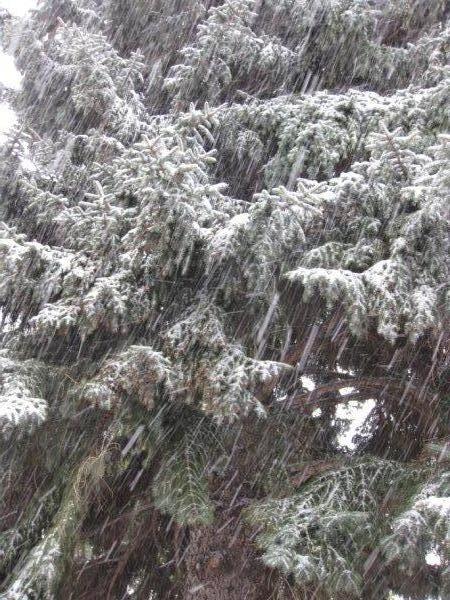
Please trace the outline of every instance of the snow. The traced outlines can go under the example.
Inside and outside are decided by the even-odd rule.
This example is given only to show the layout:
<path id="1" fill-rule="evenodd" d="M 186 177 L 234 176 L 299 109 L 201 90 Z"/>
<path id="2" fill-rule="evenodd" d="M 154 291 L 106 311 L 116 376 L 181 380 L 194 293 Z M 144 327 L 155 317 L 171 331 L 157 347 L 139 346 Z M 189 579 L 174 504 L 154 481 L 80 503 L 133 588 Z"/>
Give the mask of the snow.
<path id="1" fill-rule="evenodd" d="M 224 32 L 232 40 L 233 62 L 222 52 L 223 72 L 203 60 L 194 64 L 188 54 L 175 78 L 166 79 L 176 93 L 172 112 L 162 114 L 158 96 L 162 70 L 149 89 L 149 110 L 142 106 L 131 81 L 141 68 L 120 57 L 102 36 L 102 14 L 86 16 L 80 4 L 81 28 L 60 28 L 50 59 L 24 69 L 23 128 L 13 160 L 25 154 L 24 164 L 40 176 L 28 178 L 19 168 L 8 202 L 20 207 L 10 219 L 6 210 L 5 241 L 0 240 L 0 260 L 5 249 L 5 316 L 19 314 L 16 327 L 7 338 L 30 347 L 25 356 L 38 356 L 40 363 L 18 363 L 5 385 L 0 377 L 0 434 L 3 427 L 13 441 L 18 430 L 29 432 L 48 418 L 48 428 L 72 422 L 72 407 L 76 412 L 75 438 L 79 423 L 84 430 L 78 440 L 67 439 L 67 454 L 80 446 L 85 431 L 77 416 L 92 408 L 102 416 L 101 455 L 89 457 L 96 470 L 83 464 L 73 484 L 83 484 L 81 497 L 73 485 L 80 511 L 63 510 L 56 521 L 56 548 L 74 548 L 87 565 L 94 558 L 94 542 L 79 547 L 73 533 L 109 462 L 125 470 L 131 492 L 153 458 L 154 449 L 163 453 L 150 502 L 168 514 L 174 523 L 191 525 L 190 514 L 197 512 L 208 525 L 211 511 L 206 492 L 209 475 L 229 478 L 222 498 L 226 528 L 242 518 L 235 511 L 254 499 L 248 498 L 239 474 L 254 470 L 259 499 L 275 497 L 280 510 L 270 509 L 261 545 L 270 544 L 272 554 L 265 557 L 301 583 L 326 580 L 330 597 L 361 597 L 353 570 L 360 542 L 372 552 L 366 565 L 382 562 L 380 536 L 386 536 L 393 517 L 396 529 L 389 535 L 389 557 L 403 556 L 406 566 L 420 561 L 444 567 L 442 522 L 450 514 L 450 502 L 440 482 L 414 498 L 414 508 L 399 517 L 390 513 L 399 478 L 410 477 L 409 463 L 361 456 L 354 435 L 376 429 L 375 400 L 355 401 L 366 377 L 395 378 L 400 368 L 423 394 L 416 360 L 408 362 L 407 347 L 390 359 L 391 347 L 370 360 L 372 338 L 366 331 L 381 323 L 380 331 L 393 341 L 400 323 L 413 332 L 433 325 L 443 279 L 434 274 L 443 261 L 434 223 L 446 227 L 436 208 L 427 201 L 442 194 L 447 175 L 425 170 L 420 194 L 409 197 L 395 175 L 402 159 L 394 157 L 394 168 L 379 158 L 393 152 L 382 135 L 373 149 L 366 142 L 386 119 L 386 132 L 397 120 L 407 130 L 426 129 L 422 121 L 440 122 L 434 114 L 436 101 L 418 106 L 409 87 L 402 108 L 389 115 L 392 99 L 365 102 L 363 90 L 335 95 L 325 91 L 305 98 L 279 99 L 278 76 L 256 91 L 261 65 L 251 57 L 248 88 L 258 92 L 254 100 L 247 92 L 234 107 L 235 83 L 226 79 L 233 69 L 239 71 L 239 88 L 248 68 L 239 35 L 234 40 L 233 24 Z M 305 412 L 319 404 L 312 423 L 301 411 L 273 410 L 270 401 L 290 399 L 292 393 L 311 401 Z M 398 152 L 411 162 L 411 183 L 423 162 L 419 154 L 430 141 L 419 136 L 417 147 L 398 142 Z M 21 90 L 21 76 L 9 55 L 0 54 L 0 77 L 10 90 Z M 31 558 L 38 572 L 52 568 L 38 562 L 53 549 L 26 539 L 19 567 Z M 9 92 L 0 106 L 2 140 L 17 120 Z M 407 534 L 416 526 L 432 533 L 416 552 Z M 0 0 L 19 16 L 39 1 Z M 185 110 L 183 102 L 212 95 L 212 108 Z M 266 38 L 266 61 L 277 72 L 278 46 Z M 301 287 L 281 285 L 282 276 L 303 282 L 310 307 L 301 307 Z M 254 410 L 270 424 L 246 420 L 228 428 L 228 422 Z M 395 424 L 396 408 L 412 392 L 409 383 L 390 413 L 390 402 L 385 402 L 387 417 Z M 310 71 L 306 92 L 312 81 L 330 90 L 335 82 Z M 249 55 L 265 58 L 248 25 Z M 162 407 L 153 430 L 142 411 Z M 45 427 L 42 448 L 52 460 L 53 445 Z M 212 78 L 195 94 L 206 63 Z M 64 376 L 64 405 L 52 400 Z M 139 595 L 141 580 L 119 583 Z M 292 364 L 302 354 L 295 369 L 263 358 L 279 358 Z M 128 537 L 117 540 L 118 560 L 128 544 Z M 392 455 L 407 447 L 411 433 L 405 430 L 405 444 L 393 447 Z M 222 176 L 230 183 L 230 196 L 222 196 Z M 255 4 L 254 0 L 227 0 L 224 5 Z M 430 363 L 440 365 L 442 351 L 437 347 Z M 189 487 L 187 516 L 180 494 Z M 158 32 L 152 28 L 148 64 Z M 148 509 L 140 490 L 135 507 Z M 35 45 L 19 64 L 31 64 Z M 44 218 L 46 205 L 63 207 Z M 142 41 L 132 18 L 132 38 Z M 38 397 L 48 389 L 50 405 Z M 414 461 L 413 479 L 423 468 Z M 386 525 L 371 515 L 386 514 Z M 356 342 L 347 331 L 369 340 Z M 338 410 L 332 423 L 327 407 Z M 30 546 L 38 544 L 44 550 L 34 554 Z M 259 470 L 260 456 L 270 471 Z M 137 89 L 145 90 L 145 71 Z M 334 446 L 329 453 L 328 425 Z M 231 474 L 236 455 L 239 469 Z M 16 598 L 27 599 L 18 587 Z M 181 428 L 171 422 L 183 418 Z"/>
<path id="2" fill-rule="evenodd" d="M 31 430 L 45 421 L 47 413 L 47 403 L 43 399 L 26 396 L 14 395 L 0 395 L 0 432 L 4 438 L 8 439 L 14 432 L 17 436 L 19 429 L 26 429 Z"/>
<path id="3" fill-rule="evenodd" d="M 4 52 L 0 52 L 0 84 L 13 90 L 19 90 L 21 86 L 22 76 L 15 66 L 13 57 Z M 28 11 L 37 6 L 37 0 L 0 0 L 0 7 L 5 9 L 14 16 L 21 17 L 25 16 Z M 4 143 L 6 135 L 15 124 L 17 120 L 15 113 L 4 101 L 0 105 L 0 144 Z"/>
<path id="4" fill-rule="evenodd" d="M 19 90 L 21 85 L 22 76 L 15 66 L 13 57 L 3 52 L 0 52 L 0 83 L 6 87 L 15 90 Z M 0 143 L 4 142 L 6 135 L 15 124 L 17 120 L 16 114 L 6 102 L 0 102 Z M 3 0 L 0 0 L 0 9 L 4 4 Z"/>
<path id="5" fill-rule="evenodd" d="M 420 505 L 430 510 L 432 510 L 443 515 L 450 517 L 450 497 L 445 497 L 431 496 L 421 501 Z"/>
<path id="6" fill-rule="evenodd" d="M 242 213 L 237 215 L 230 219 L 229 224 L 233 226 L 245 226 L 249 223 L 250 217 L 251 216 L 247 213 Z"/>

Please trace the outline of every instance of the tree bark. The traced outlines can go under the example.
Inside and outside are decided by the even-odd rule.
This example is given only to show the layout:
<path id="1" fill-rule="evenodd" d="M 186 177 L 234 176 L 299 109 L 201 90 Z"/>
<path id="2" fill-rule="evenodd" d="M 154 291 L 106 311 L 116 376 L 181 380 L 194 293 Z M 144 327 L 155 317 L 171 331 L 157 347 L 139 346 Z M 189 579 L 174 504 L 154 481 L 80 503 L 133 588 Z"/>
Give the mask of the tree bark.
<path id="1" fill-rule="evenodd" d="M 259 559 L 256 549 L 244 534 L 244 527 L 241 519 L 224 516 L 214 527 L 202 527 L 191 530 L 189 542 L 184 554 L 185 580 L 183 598 L 187 600 L 243 600 L 267 600 L 271 597 L 270 572 Z"/>

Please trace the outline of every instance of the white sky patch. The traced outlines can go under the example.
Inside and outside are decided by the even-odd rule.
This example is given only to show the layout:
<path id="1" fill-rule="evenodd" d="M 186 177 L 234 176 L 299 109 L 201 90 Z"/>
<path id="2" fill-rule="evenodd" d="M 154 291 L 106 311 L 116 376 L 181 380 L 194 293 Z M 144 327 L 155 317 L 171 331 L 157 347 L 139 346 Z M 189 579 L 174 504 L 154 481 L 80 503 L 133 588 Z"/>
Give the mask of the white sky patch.
<path id="1" fill-rule="evenodd" d="M 338 442 L 341 447 L 351 450 L 355 449 L 355 445 L 352 441 L 352 439 L 365 422 L 369 414 L 376 404 L 374 399 L 370 399 L 362 402 L 356 401 L 351 401 L 338 405 L 336 413 L 337 418 L 349 421 L 349 426 L 347 431 L 338 436 Z M 352 391 L 353 387 L 348 389 Z"/>
<path id="2" fill-rule="evenodd" d="M 426 563 L 431 566 L 439 566 L 443 563 L 441 558 L 435 549 L 432 549 L 431 551 L 426 554 L 425 559 Z"/>
<path id="3" fill-rule="evenodd" d="M 22 76 L 16 67 L 14 61 L 13 57 L 9 55 L 4 53 L 0 53 L 0 82 L 5 86 L 12 89 L 17 90 L 21 87 Z"/>
<path id="4" fill-rule="evenodd" d="M 353 387 L 344 387 L 339 390 L 341 395 L 344 396 L 345 396 L 355 391 L 355 388 Z"/>
<path id="5" fill-rule="evenodd" d="M 306 376 L 302 376 L 301 379 L 303 387 L 307 389 L 306 390 L 310 391 L 314 390 L 316 386 L 313 380 Z"/>
<path id="6" fill-rule="evenodd" d="M 6 139 L 8 133 L 11 129 L 17 122 L 17 117 L 15 113 L 8 104 L 3 102 L 4 103 L 0 103 L 0 143 L 4 143 Z"/>
<path id="7" fill-rule="evenodd" d="M 37 0 L 0 0 L 0 8 L 4 8 L 9 11 L 13 15 L 19 17 L 25 16 L 27 12 L 37 6 Z"/>
<path id="8" fill-rule="evenodd" d="M 343 374 L 351 375 L 355 375 L 354 371 L 343 368 L 341 366 L 337 365 L 336 368 L 336 372 Z"/>
<path id="9" fill-rule="evenodd" d="M 338 436 L 338 442 L 341 447 L 352 451 L 356 447 L 352 440 L 355 435 L 365 422 L 369 414 L 376 404 L 375 400 L 370 399 L 365 401 L 348 401 L 337 406 L 336 417 L 340 419 L 344 419 L 349 422 L 348 430 Z M 312 379 L 306 376 L 302 376 L 301 379 L 303 387 L 310 391 L 315 389 L 316 385 Z M 340 395 L 344 397 L 356 391 L 354 387 L 349 386 L 339 389 Z M 319 406 L 312 412 L 312 416 L 315 418 L 321 417 L 322 411 Z M 347 371 L 341 371 L 347 373 Z"/>
<path id="10" fill-rule="evenodd" d="M 33 172 L 37 171 L 37 167 L 36 166 L 31 159 L 26 156 L 22 158 L 21 163 L 22 167 L 27 171 L 29 172 Z"/>

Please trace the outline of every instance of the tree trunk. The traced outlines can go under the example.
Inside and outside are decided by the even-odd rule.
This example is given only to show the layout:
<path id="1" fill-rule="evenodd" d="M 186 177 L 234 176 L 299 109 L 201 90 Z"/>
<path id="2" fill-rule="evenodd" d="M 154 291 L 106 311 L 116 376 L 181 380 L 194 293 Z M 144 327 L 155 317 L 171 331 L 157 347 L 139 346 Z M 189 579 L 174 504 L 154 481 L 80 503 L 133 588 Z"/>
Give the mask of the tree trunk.
<path id="1" fill-rule="evenodd" d="M 188 545 L 185 551 L 184 564 L 186 577 L 182 596 L 186 600 L 252 600 L 268 600 L 271 596 L 271 588 L 269 580 L 269 572 L 258 558 L 256 549 L 248 540 L 248 536 L 244 536 L 242 520 L 238 518 L 230 518 L 225 515 L 214 527 L 202 527 L 191 530 Z"/>

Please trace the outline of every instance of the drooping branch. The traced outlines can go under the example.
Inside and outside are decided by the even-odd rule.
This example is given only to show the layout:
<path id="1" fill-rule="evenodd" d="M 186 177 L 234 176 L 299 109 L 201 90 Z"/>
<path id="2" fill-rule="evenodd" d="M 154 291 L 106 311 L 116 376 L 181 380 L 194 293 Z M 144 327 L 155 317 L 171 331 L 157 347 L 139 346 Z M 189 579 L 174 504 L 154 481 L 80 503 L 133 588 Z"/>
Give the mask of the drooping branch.
<path id="1" fill-rule="evenodd" d="M 372 398 L 394 398 L 400 403 L 414 399 L 416 407 L 425 407 L 436 402 L 436 395 L 432 394 L 423 387 L 418 386 L 409 381 L 403 382 L 397 379 L 378 377 L 364 377 L 360 378 L 339 379 L 317 387 L 309 392 L 291 395 L 285 402 L 289 407 L 304 408 L 313 408 L 322 402 L 341 402 L 351 400 L 362 400 Z M 350 393 L 343 395 L 338 393 L 345 388 L 354 388 Z"/>

